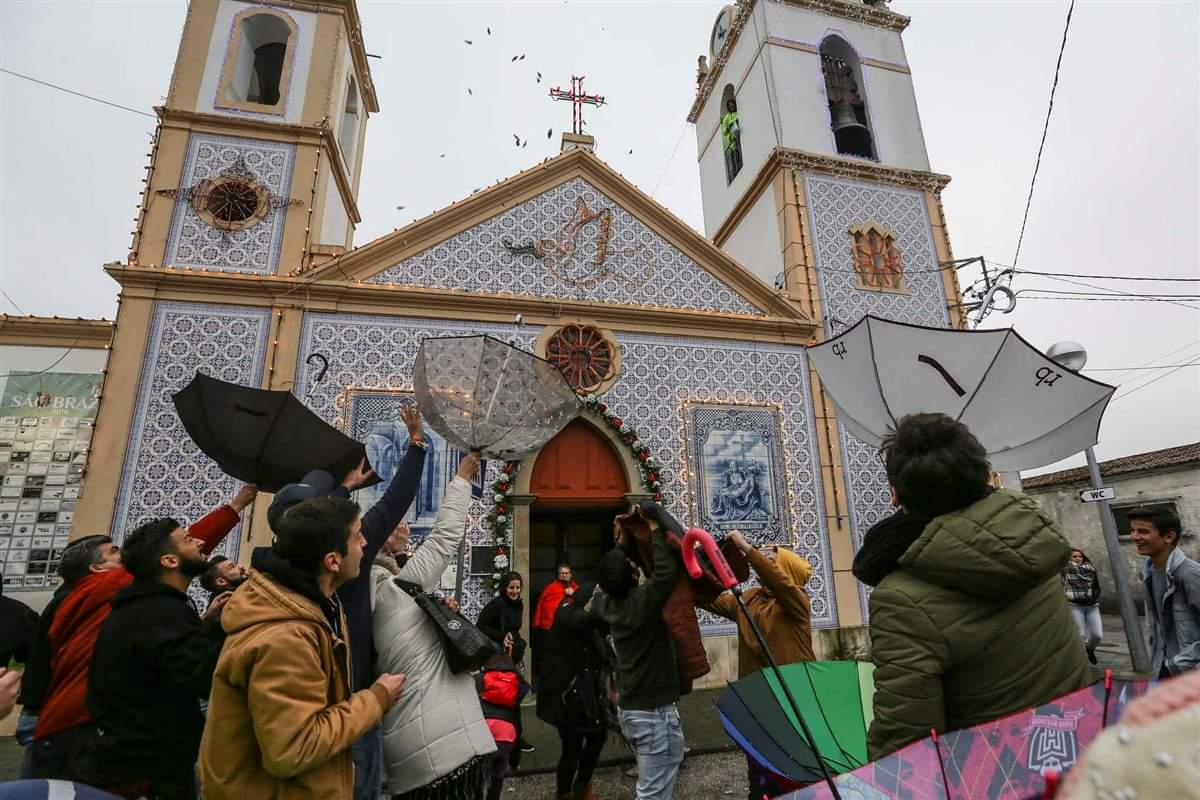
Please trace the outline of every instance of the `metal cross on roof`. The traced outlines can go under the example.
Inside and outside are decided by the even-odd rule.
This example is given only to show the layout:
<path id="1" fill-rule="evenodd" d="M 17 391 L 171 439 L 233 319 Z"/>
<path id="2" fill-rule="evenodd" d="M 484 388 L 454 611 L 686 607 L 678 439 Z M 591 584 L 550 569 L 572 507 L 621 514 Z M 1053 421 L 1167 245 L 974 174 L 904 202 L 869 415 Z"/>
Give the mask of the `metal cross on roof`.
<path id="1" fill-rule="evenodd" d="M 571 76 L 572 86 L 570 92 L 557 87 L 551 88 L 549 94 L 553 99 L 570 101 L 573 106 L 573 134 L 582 135 L 583 131 L 582 104 L 600 106 L 605 104 L 605 98 L 598 95 L 588 95 L 583 90 L 583 82 L 586 76 Z"/>

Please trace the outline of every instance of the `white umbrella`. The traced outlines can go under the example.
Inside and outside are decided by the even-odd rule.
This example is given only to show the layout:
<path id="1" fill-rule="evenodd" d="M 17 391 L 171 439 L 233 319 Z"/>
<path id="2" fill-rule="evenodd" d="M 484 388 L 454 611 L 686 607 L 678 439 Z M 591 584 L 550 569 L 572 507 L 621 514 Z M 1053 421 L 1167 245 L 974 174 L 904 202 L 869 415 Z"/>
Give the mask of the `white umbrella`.
<path id="1" fill-rule="evenodd" d="M 488 335 L 423 338 L 414 367 L 414 391 L 419 408 L 427 423 L 449 443 L 462 450 L 481 450 L 485 457 L 515 461 L 539 449 L 579 413 L 580 400 L 556 366 L 534 355 Z"/>
<path id="2" fill-rule="evenodd" d="M 876 446 L 903 415 L 938 411 L 964 422 L 985 447 L 994 470 L 1013 471 L 1054 463 L 1097 443 L 1101 417 L 1115 388 L 1062 368 L 1012 330 L 963 331 L 923 327 L 867 316 L 842 335 L 808 349 L 808 354 L 843 423 L 854 436 Z"/>

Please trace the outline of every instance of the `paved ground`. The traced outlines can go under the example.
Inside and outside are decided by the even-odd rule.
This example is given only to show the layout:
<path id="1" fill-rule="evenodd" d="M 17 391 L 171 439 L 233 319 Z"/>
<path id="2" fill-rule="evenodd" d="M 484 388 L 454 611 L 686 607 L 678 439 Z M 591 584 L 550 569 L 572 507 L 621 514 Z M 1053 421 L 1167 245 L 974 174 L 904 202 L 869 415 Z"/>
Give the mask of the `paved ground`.
<path id="1" fill-rule="evenodd" d="M 686 757 L 680 772 L 674 795 L 681 800 L 723 798 L 746 798 L 748 790 L 745 759 L 741 751 Z M 557 795 L 553 773 L 509 777 L 505 782 L 503 796 L 506 800 L 518 798 L 525 800 L 550 800 Z M 633 800 L 636 778 L 625 776 L 626 766 L 617 766 L 598 769 L 593 786 L 595 794 L 603 800 Z"/>

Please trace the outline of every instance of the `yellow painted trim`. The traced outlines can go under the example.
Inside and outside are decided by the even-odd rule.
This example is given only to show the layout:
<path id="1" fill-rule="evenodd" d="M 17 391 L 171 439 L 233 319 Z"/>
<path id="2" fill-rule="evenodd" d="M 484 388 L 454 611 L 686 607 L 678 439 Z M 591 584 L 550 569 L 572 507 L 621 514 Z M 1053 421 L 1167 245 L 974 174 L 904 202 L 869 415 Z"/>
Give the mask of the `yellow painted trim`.
<path id="1" fill-rule="evenodd" d="M 101 319 L 19 316 L 0 314 L 0 345 L 48 347 L 67 347 L 81 349 L 107 349 L 111 345 L 115 326 L 112 321 Z"/>

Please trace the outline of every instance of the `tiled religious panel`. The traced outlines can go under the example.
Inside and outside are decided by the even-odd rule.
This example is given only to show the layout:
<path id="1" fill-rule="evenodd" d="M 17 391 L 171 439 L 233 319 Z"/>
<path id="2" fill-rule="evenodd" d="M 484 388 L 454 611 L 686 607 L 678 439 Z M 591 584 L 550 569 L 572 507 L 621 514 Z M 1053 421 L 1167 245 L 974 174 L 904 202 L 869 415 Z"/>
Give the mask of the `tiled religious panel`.
<path id="1" fill-rule="evenodd" d="M 271 274 L 276 273 L 287 209 L 295 148 L 287 143 L 203 134 L 191 134 L 179 188 L 197 190 L 205 180 L 214 180 L 223 176 L 237 176 L 263 188 L 271 197 L 270 206 L 260 221 L 240 230 L 227 231 L 218 228 L 201 218 L 191 201 L 182 196 L 176 198 L 164 261 L 166 265 L 215 269 L 237 272 Z"/>
<path id="2" fill-rule="evenodd" d="M 760 406 L 778 410 L 789 529 L 747 531 L 747 538 L 789 544 L 812 563 L 814 571 L 807 588 L 812 599 L 813 624 L 822 627 L 836 625 L 836 607 L 833 601 L 828 539 L 825 527 L 819 468 L 815 450 L 807 360 L 802 347 L 738 343 L 692 337 L 617 334 L 622 347 L 622 378 L 604 395 L 604 400 L 634 426 L 654 457 L 662 463 L 664 505 L 685 524 L 691 523 L 699 489 L 696 464 L 687 458 L 685 415 L 695 404 Z M 733 624 L 702 614 L 702 623 L 706 633 L 734 632 Z"/>
<path id="3" fill-rule="evenodd" d="M 468 291 L 588 300 L 599 302 L 756 314 L 760 311 L 585 180 L 577 177 L 394 266 L 371 279 L 373 283 L 462 289 Z"/>
<path id="4" fill-rule="evenodd" d="M 117 542 L 140 523 L 157 517 L 170 516 L 188 524 L 230 499 L 241 483 L 223 473 L 214 462 L 200 452 L 182 426 L 172 402 L 172 395 L 186 386 L 199 371 L 225 381 L 247 385 L 260 385 L 269 329 L 270 309 L 181 303 L 157 303 L 136 394 L 136 404 L 112 526 L 111 534 Z M 238 526 L 225 540 L 218 552 L 236 559 L 242 537 Z"/>
<path id="5" fill-rule="evenodd" d="M 931 326 L 949 326 L 947 301 L 924 198 L 918 191 L 808 174 L 805 179 L 821 295 L 825 313 L 825 334 L 830 337 L 840 334 L 868 314 L 898 321 Z M 849 501 L 853 541 L 856 551 L 870 526 L 893 511 L 886 477 L 877 450 L 841 429 L 840 436 Z M 854 230 L 873 226 L 894 235 L 902 266 L 901 291 L 882 291 L 865 288 L 855 267 Z M 865 619 L 867 611 L 868 589 L 860 585 L 860 598 Z"/>
<path id="6" fill-rule="evenodd" d="M 779 408 L 783 461 L 786 470 L 789 515 L 798 551 L 813 562 L 815 572 L 809 587 L 813 599 L 814 623 L 827 626 L 836 623 L 832 599 L 828 551 L 813 442 L 806 360 L 802 348 L 742 345 L 687 337 L 618 335 L 623 351 L 623 374 L 614 388 L 604 395 L 605 401 L 635 427 L 655 458 L 664 463 L 664 504 L 684 522 L 690 519 L 683 409 L 686 402 L 755 404 Z M 514 334 L 514 326 L 421 319 L 309 313 L 305 318 L 298 361 L 302 368 L 294 391 L 318 414 L 336 425 L 345 425 L 347 389 L 410 390 L 412 364 L 422 337 L 490 333 L 509 340 Z M 491 596 L 474 576 L 464 583 L 463 610 L 472 619 Z M 468 545 L 488 545 L 491 537 L 483 525 L 486 503 L 473 503 L 469 520 Z M 331 367 L 321 382 L 312 383 L 316 373 L 303 370 L 304 360 L 314 351 L 325 355 Z M 732 632 L 734 626 L 704 616 L 706 634 Z M 520 345 L 530 347 L 541 330 L 524 327 L 517 336 Z M 484 485 L 495 479 L 500 464 L 489 463 Z"/>

